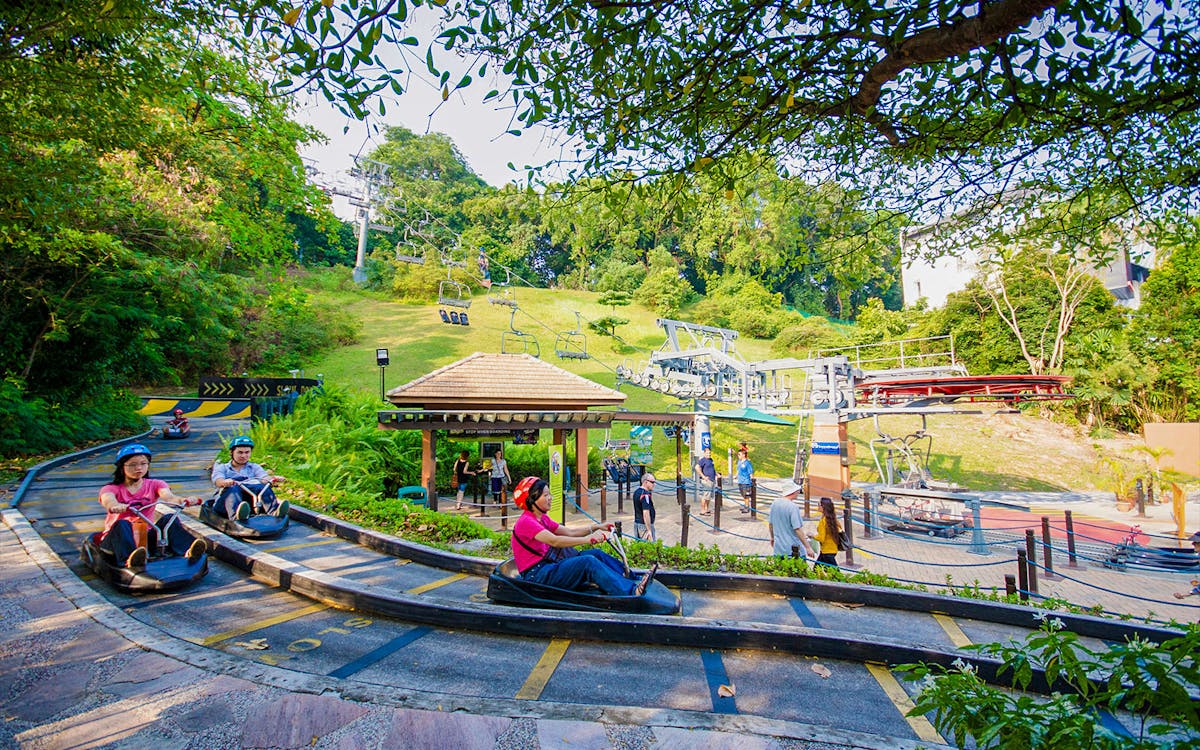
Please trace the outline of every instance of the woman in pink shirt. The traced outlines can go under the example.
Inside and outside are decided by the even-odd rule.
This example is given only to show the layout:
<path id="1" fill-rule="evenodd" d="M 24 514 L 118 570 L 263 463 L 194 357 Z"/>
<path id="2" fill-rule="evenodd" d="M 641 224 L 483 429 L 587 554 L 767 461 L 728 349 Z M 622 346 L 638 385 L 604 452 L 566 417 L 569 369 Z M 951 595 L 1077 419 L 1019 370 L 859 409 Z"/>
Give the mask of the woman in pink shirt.
<path id="1" fill-rule="evenodd" d="M 118 451 L 112 483 L 106 485 L 99 491 L 99 501 L 107 513 L 100 545 L 114 554 L 118 562 L 132 569 L 144 568 L 148 557 L 148 546 L 156 545 L 161 526 L 150 526 L 147 530 L 146 546 L 139 546 L 135 540 L 133 525 L 140 517 L 130 508 L 135 508 L 151 519 L 158 500 L 185 505 L 198 505 L 203 501 L 198 497 L 182 498 L 174 495 L 166 481 L 149 478 L 151 452 L 143 445 L 134 443 L 123 447 Z M 170 529 L 168 540 L 169 547 L 176 555 L 186 556 L 190 563 L 196 561 L 206 549 L 204 542 L 194 538 L 178 523 Z"/>
<path id="2" fill-rule="evenodd" d="M 524 511 L 514 526 L 511 543 L 515 561 L 522 578 L 532 582 L 569 590 L 579 590 L 589 583 L 596 585 L 604 594 L 612 596 L 642 596 L 657 567 L 653 567 L 637 581 L 625 577 L 622 563 L 597 548 L 579 552 L 573 549 L 578 546 L 601 543 L 604 538 L 602 532 L 613 527 L 592 522 L 588 528 L 572 529 L 548 517 L 551 495 L 547 483 L 538 477 L 526 477 L 517 485 L 513 495 L 515 504 Z"/>

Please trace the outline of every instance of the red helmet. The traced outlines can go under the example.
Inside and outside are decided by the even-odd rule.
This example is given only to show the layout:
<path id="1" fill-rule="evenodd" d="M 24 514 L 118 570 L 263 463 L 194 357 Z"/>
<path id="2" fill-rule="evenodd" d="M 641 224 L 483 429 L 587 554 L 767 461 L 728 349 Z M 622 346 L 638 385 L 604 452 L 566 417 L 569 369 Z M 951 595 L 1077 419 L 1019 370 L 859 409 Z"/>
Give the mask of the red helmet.
<path id="1" fill-rule="evenodd" d="M 175 416 L 182 416 L 184 413 L 182 409 L 178 408 L 176 408 L 173 412 Z"/>
<path id="2" fill-rule="evenodd" d="M 524 510 L 528 510 L 528 503 L 531 496 L 535 497 L 540 497 L 541 491 L 547 484 L 537 476 L 528 476 L 521 480 L 516 486 L 513 493 L 513 499 L 518 508 Z"/>

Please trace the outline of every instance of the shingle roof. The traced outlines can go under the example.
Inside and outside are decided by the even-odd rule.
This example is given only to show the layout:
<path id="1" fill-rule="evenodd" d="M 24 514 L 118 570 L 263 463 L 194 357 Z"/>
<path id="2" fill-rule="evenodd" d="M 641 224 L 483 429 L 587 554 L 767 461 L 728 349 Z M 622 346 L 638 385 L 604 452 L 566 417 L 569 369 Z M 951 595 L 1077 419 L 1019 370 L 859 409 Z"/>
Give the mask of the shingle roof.
<path id="1" fill-rule="evenodd" d="M 493 354 L 477 352 L 465 358 L 422 376 L 387 392 L 387 400 L 398 406 L 419 406 L 429 409 L 474 409 L 504 407 L 510 409 L 563 409 L 620 404 L 626 399 L 625 394 L 598 384 L 526 354 Z"/>

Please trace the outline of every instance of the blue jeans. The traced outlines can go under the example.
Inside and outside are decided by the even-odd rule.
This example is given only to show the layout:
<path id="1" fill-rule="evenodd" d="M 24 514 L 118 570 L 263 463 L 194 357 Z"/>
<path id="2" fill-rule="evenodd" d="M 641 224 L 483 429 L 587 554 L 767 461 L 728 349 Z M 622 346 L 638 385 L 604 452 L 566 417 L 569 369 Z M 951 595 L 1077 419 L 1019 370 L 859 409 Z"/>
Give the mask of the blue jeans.
<path id="1" fill-rule="evenodd" d="M 633 595 L 637 582 L 625 577 L 623 565 L 615 558 L 598 549 L 587 549 L 577 555 L 558 562 L 541 564 L 526 572 L 522 577 L 533 582 L 570 590 L 579 590 L 589 583 L 595 584 L 605 595 Z"/>
<path id="2" fill-rule="evenodd" d="M 222 490 L 217 500 L 213 505 L 214 509 L 223 514 L 228 518 L 235 518 L 237 506 L 243 501 L 253 504 L 253 497 L 237 484 Z M 278 506 L 278 500 L 272 488 L 267 487 L 259 498 L 267 514 L 273 513 Z M 255 514 L 255 508 L 251 507 L 251 513 Z"/>
<path id="3" fill-rule="evenodd" d="M 131 521 L 124 519 L 117 521 L 100 542 L 100 546 L 113 552 L 118 566 L 125 566 L 127 559 L 136 548 Z M 168 548 L 178 556 L 185 556 L 194 538 L 177 522 L 171 526 L 168 536 Z M 157 554 L 158 535 L 167 518 L 163 517 L 156 520 L 155 525 L 147 528 L 147 546 L 149 554 Z"/>

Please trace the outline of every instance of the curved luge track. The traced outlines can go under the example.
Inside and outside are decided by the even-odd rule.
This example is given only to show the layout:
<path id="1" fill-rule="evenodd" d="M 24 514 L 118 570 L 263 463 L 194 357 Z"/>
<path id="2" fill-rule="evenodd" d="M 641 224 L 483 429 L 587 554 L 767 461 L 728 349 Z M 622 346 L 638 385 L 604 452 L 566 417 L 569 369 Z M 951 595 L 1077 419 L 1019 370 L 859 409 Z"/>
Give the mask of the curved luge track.
<path id="1" fill-rule="evenodd" d="M 235 541 L 190 519 L 189 528 L 204 535 L 213 551 L 209 575 L 196 586 L 176 594 L 135 597 L 120 594 L 93 578 L 77 557 L 82 535 L 102 527 L 103 515 L 95 494 L 111 475 L 112 450 L 48 470 L 34 481 L 19 506 L 34 528 L 79 576 L 129 615 L 174 637 L 269 665 L 373 685 L 500 701 L 519 699 L 557 705 L 631 707 L 759 717 L 766 720 L 810 724 L 910 741 L 939 741 L 927 724 L 902 716 L 904 690 L 882 664 L 965 658 L 989 676 L 997 665 L 960 649 L 961 645 L 1020 637 L 1036 624 L 1031 609 L 868 587 L 741 576 L 663 572 L 659 579 L 682 594 L 682 617 L 626 616 L 520 609 L 491 604 L 484 595 L 490 562 L 425 548 L 357 528 L 297 507 L 290 527 L 279 539 L 251 542 Z M 154 452 L 153 475 L 169 481 L 178 495 L 209 494 L 208 468 L 219 447 L 218 431 L 230 429 L 227 421 L 196 419 L 189 440 L 144 439 Z M 1088 617 L 1066 617 L 1068 626 L 1093 639 L 1117 639 L 1134 631 L 1159 639 L 1169 633 Z M 818 664 L 832 673 L 822 678 Z"/>

